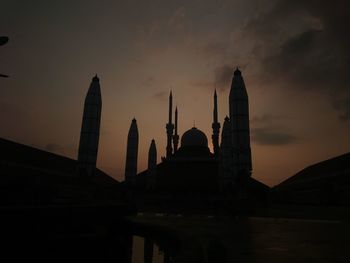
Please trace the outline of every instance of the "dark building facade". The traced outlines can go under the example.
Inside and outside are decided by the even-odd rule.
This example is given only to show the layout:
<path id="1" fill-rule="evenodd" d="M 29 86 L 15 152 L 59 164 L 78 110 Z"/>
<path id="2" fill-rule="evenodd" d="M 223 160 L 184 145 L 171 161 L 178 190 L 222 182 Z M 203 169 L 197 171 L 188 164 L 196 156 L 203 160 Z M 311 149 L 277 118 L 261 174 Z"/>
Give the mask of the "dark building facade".
<path id="1" fill-rule="evenodd" d="M 311 205 L 350 205 L 350 152 L 312 165 L 307 167 L 278 185 L 272 188 L 271 193 L 274 202 L 288 204 Z"/>

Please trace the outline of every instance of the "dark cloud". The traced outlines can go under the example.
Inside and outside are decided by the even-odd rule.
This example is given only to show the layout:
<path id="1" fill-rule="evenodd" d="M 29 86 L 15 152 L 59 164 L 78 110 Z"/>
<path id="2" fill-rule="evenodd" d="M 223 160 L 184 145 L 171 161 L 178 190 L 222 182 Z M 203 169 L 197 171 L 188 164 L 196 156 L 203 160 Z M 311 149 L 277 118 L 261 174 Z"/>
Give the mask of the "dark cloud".
<path id="1" fill-rule="evenodd" d="M 349 121 L 350 119 L 350 97 L 348 97 L 348 98 L 336 101 L 333 102 L 333 108 L 336 110 L 340 112 L 339 118 L 343 121 Z"/>
<path id="2" fill-rule="evenodd" d="M 63 149 L 63 147 L 57 144 L 54 143 L 50 143 L 46 145 L 45 148 L 46 151 L 53 152 L 62 151 Z"/>
<path id="3" fill-rule="evenodd" d="M 252 126 L 251 133 L 252 140 L 258 144 L 263 145 L 285 145 L 293 143 L 297 140 L 297 137 L 286 127 L 286 123 L 292 118 L 290 117 L 281 115 L 271 114 L 263 114 L 252 117 L 250 122 Z"/>
<path id="4" fill-rule="evenodd" d="M 148 77 L 144 80 L 142 81 L 142 85 L 146 87 L 149 87 L 154 86 L 154 85 L 156 81 L 155 77 L 154 76 L 150 76 Z"/>
<path id="5" fill-rule="evenodd" d="M 284 145 L 291 144 L 295 142 L 297 138 L 293 135 L 287 132 L 281 131 L 275 130 L 277 129 L 267 128 L 253 128 L 251 132 L 252 137 L 251 135 L 253 141 L 258 144 L 263 145 L 273 145 L 277 146 L 278 145 Z"/>
<path id="6" fill-rule="evenodd" d="M 347 104 L 343 102 L 350 97 L 350 72 L 350 34 L 348 34 L 350 11 L 350 1 L 335 0 L 331 3 L 324 1 L 308 0 L 304 1 L 298 0 L 280 0 L 268 11 L 247 22 L 246 29 L 256 40 L 256 58 L 261 64 L 261 78 L 266 81 L 279 81 L 282 87 L 300 89 L 310 92 L 317 92 L 324 95 L 329 96 L 331 104 L 343 120 L 348 120 L 349 111 Z"/>
<path id="7" fill-rule="evenodd" d="M 232 80 L 234 69 L 233 71 L 233 67 L 226 64 L 219 67 L 218 67 L 214 70 L 215 82 L 215 87 L 220 90 L 222 90 L 229 89 Z"/>
<path id="8" fill-rule="evenodd" d="M 167 92 L 163 91 L 159 91 L 161 92 L 158 92 L 154 94 L 153 95 L 152 97 L 159 100 L 166 100 L 167 96 Z"/>
<path id="9" fill-rule="evenodd" d="M 250 120 L 251 125 L 256 126 L 254 127 L 259 126 L 269 124 L 267 125 L 276 124 L 276 122 L 281 122 L 291 119 L 291 117 L 284 116 L 282 115 L 267 114 L 263 114 L 261 115 L 257 115 L 252 117 Z"/>
<path id="10" fill-rule="evenodd" d="M 207 89 L 213 90 L 214 86 L 215 86 L 213 82 L 206 80 L 194 80 L 189 82 L 190 86 L 202 88 Z"/>
<path id="11" fill-rule="evenodd" d="M 184 6 L 180 6 L 182 7 L 177 8 L 173 14 L 168 21 L 168 26 L 173 29 L 177 31 L 183 31 L 185 27 L 186 21 L 185 16 L 186 18 L 186 10 Z"/>
<path id="12" fill-rule="evenodd" d="M 227 43 L 221 42 L 211 42 L 204 45 L 205 46 L 200 46 L 198 49 L 199 54 L 206 58 L 214 57 L 219 56 L 223 56 L 223 55 L 227 49 Z"/>

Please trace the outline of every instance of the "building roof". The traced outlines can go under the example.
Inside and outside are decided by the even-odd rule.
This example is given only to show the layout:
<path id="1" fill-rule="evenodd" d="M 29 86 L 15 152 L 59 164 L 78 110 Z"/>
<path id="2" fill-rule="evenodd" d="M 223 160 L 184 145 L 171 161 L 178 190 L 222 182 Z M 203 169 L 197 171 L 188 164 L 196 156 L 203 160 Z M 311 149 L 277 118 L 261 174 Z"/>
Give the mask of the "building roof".
<path id="1" fill-rule="evenodd" d="M 182 135 L 181 140 L 181 147 L 193 146 L 208 147 L 208 140 L 205 134 L 200 130 L 194 127 L 193 128 L 187 131 Z"/>

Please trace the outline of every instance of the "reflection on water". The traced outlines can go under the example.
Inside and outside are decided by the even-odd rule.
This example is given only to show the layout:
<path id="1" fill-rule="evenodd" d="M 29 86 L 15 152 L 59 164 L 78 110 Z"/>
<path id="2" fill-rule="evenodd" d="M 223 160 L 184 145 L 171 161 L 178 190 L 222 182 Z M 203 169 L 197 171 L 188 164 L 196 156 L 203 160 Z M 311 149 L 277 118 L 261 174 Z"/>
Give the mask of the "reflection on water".
<path id="1" fill-rule="evenodd" d="M 164 251 L 160 249 L 158 245 L 154 243 L 149 239 L 143 237 L 137 236 L 133 236 L 132 241 L 132 263 L 161 263 L 165 262 L 164 259 Z"/>
<path id="2" fill-rule="evenodd" d="M 79 233 L 77 228 L 38 229 L 30 228 L 17 228 L 17 232 L 12 231 L 8 236 L 2 235 L 2 253 L 0 259 L 11 258 L 11 262 L 84 262 L 105 263 L 109 262 L 128 263 L 161 263 L 176 262 L 226 263 L 237 262 L 241 263 L 262 262 L 276 263 L 285 262 L 318 262 L 349 262 L 348 249 L 350 245 L 350 227 L 349 222 L 317 220 L 284 219 L 264 218 L 219 219 L 208 220 L 201 218 L 166 218 L 162 224 L 171 227 L 177 223 L 179 233 L 178 240 L 173 239 L 164 229 L 150 228 L 143 226 L 119 224 L 118 227 L 102 228 L 95 227 Z"/>

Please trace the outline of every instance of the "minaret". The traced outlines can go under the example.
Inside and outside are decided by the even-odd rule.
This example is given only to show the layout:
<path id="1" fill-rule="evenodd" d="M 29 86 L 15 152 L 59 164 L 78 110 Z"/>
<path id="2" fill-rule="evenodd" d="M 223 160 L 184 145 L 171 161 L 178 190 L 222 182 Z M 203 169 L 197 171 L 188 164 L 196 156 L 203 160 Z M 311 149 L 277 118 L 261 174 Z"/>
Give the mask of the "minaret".
<path id="1" fill-rule="evenodd" d="M 148 178 L 147 183 L 148 187 L 152 189 L 155 187 L 156 179 L 157 158 L 157 153 L 155 141 L 156 140 L 152 139 L 151 144 L 149 149 L 148 158 L 148 170 L 147 174 Z"/>
<path id="2" fill-rule="evenodd" d="M 79 146 L 78 157 L 78 173 L 81 174 L 93 175 L 96 168 L 96 164 L 98 151 L 100 124 L 102 103 L 99 79 L 96 74 L 93 78 L 88 91 L 85 99 L 81 130 Z"/>
<path id="3" fill-rule="evenodd" d="M 132 121 L 129 131 L 128 135 L 127 146 L 126 162 L 125 169 L 125 181 L 130 184 L 134 184 L 136 179 L 137 169 L 138 146 L 138 139 L 139 139 L 137 123 L 135 117 Z"/>
<path id="4" fill-rule="evenodd" d="M 172 122 L 172 91 L 170 92 L 169 101 L 169 117 L 167 125 L 166 123 L 167 139 L 166 156 L 166 157 L 168 160 L 171 156 L 173 152 L 172 149 L 172 141 L 174 126 Z"/>
<path id="5" fill-rule="evenodd" d="M 229 108 L 231 127 L 232 138 L 233 162 L 233 171 L 236 176 L 251 176 L 252 167 L 251 156 L 250 140 L 249 117 L 249 113 L 248 96 L 243 78 L 241 74 L 241 71 L 237 68 L 234 72 L 229 98 Z"/>
<path id="6" fill-rule="evenodd" d="M 220 154 L 220 161 L 219 168 L 220 166 L 219 176 L 220 180 L 219 178 L 220 189 L 222 190 L 229 184 L 233 185 L 234 181 L 234 177 L 232 175 L 232 162 L 233 164 L 232 155 L 232 146 L 231 139 L 232 141 L 231 130 L 231 126 L 229 118 L 226 116 L 223 126 L 221 137 Z"/>
<path id="7" fill-rule="evenodd" d="M 219 154 L 219 138 L 220 128 L 220 124 L 218 121 L 218 116 L 217 99 L 217 95 L 216 90 L 215 88 L 214 97 L 214 102 L 213 119 L 212 128 L 213 130 L 212 139 L 214 154 L 217 158 Z"/>
<path id="8" fill-rule="evenodd" d="M 178 111 L 176 106 L 175 113 L 175 133 L 173 137 L 174 151 L 174 153 L 176 153 L 178 148 L 179 137 L 178 132 Z"/>

